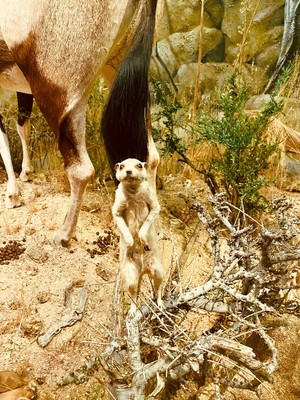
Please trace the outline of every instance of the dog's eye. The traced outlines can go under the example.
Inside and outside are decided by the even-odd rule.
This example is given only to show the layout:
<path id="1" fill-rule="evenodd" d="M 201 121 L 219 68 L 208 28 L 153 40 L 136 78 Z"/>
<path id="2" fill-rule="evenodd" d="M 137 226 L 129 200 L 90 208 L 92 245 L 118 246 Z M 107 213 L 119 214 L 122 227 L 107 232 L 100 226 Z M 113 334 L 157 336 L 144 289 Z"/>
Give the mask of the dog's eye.
<path id="1" fill-rule="evenodd" d="M 121 171 L 124 167 L 124 165 L 122 163 L 119 168 Z"/>
<path id="2" fill-rule="evenodd" d="M 138 165 L 137 163 L 137 168 L 142 169 L 143 167 L 143 166 L 140 162 Z"/>

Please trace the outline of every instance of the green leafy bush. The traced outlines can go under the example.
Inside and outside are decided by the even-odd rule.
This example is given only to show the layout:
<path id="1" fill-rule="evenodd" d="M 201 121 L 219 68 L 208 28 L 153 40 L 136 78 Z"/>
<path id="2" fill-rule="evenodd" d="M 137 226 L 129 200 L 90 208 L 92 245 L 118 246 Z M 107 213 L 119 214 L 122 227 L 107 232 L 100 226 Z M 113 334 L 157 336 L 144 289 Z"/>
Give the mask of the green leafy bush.
<path id="1" fill-rule="evenodd" d="M 232 76 L 228 80 L 227 86 L 224 92 L 220 94 L 215 111 L 212 115 L 199 115 L 195 129 L 197 144 L 207 140 L 213 147 L 212 157 L 209 166 L 216 174 L 219 187 L 215 187 L 216 191 L 225 190 L 230 201 L 234 205 L 245 210 L 248 214 L 255 214 L 264 210 L 266 205 L 266 201 L 259 191 L 263 187 L 269 186 L 270 181 L 263 175 L 269 165 L 270 158 L 278 149 L 279 142 L 277 138 L 266 138 L 266 132 L 272 117 L 279 113 L 282 108 L 282 104 L 277 102 L 272 97 L 263 110 L 254 115 L 245 112 L 245 103 L 248 98 L 246 87 L 238 85 L 236 76 Z"/>
<path id="2" fill-rule="evenodd" d="M 167 153 L 176 153 L 180 155 L 182 161 L 202 175 L 212 193 L 226 192 L 228 199 L 236 208 L 241 209 L 251 215 L 258 214 L 266 209 L 267 201 L 260 193 L 260 189 L 269 185 L 270 181 L 264 174 L 269 165 L 270 158 L 278 149 L 279 142 L 277 138 L 266 138 L 266 132 L 272 117 L 281 111 L 283 105 L 272 98 L 262 111 L 258 112 L 254 115 L 245 112 L 245 102 L 249 97 L 247 88 L 241 82 L 238 75 L 229 76 L 225 89 L 218 95 L 216 102 L 212 105 L 210 113 L 199 113 L 193 126 L 186 129 L 189 134 L 186 138 L 180 138 L 176 133 L 174 126 L 180 106 L 169 105 L 166 101 L 160 103 L 162 110 L 159 115 L 164 117 L 162 121 L 167 131 L 163 136 L 159 132 L 155 132 Z M 190 155 L 196 147 L 205 143 L 211 150 L 202 157 L 195 159 Z"/>

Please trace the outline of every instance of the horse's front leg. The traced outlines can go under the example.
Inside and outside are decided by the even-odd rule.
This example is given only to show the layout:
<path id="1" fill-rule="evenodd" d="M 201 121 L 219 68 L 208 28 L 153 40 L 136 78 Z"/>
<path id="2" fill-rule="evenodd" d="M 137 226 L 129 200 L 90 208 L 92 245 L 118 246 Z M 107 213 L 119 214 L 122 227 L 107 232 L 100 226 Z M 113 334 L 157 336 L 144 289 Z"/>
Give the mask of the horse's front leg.
<path id="1" fill-rule="evenodd" d="M 85 142 L 85 120 L 86 106 L 82 105 L 75 108 L 64 117 L 59 127 L 59 147 L 64 159 L 65 169 L 69 180 L 71 193 L 70 204 L 62 227 L 56 235 L 54 240 L 57 245 L 67 246 L 70 240 L 75 233 L 78 218 L 82 203 L 84 193 L 88 183 L 94 174 L 94 168 L 88 155 Z"/>
<path id="2" fill-rule="evenodd" d="M 30 159 L 29 154 L 29 143 L 31 130 L 30 117 L 32 111 L 33 101 L 33 96 L 30 94 L 21 93 L 17 92 L 18 108 L 18 112 L 17 131 L 21 140 L 23 156 L 22 165 L 22 170 L 19 177 L 21 181 L 28 181 L 33 170 Z"/>
<path id="3" fill-rule="evenodd" d="M 0 151 L 8 178 L 7 183 L 7 187 L 5 199 L 5 204 L 6 208 L 12 208 L 20 206 L 21 204 L 19 196 L 19 191 L 13 167 L 9 148 L 9 144 L 2 121 L 0 115 Z"/>

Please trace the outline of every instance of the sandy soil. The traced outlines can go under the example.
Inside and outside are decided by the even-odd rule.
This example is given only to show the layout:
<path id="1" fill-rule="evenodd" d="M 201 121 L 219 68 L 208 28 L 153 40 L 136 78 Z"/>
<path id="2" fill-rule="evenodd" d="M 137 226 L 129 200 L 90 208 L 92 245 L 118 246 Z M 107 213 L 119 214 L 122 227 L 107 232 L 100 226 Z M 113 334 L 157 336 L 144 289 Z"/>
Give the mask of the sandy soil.
<path id="1" fill-rule="evenodd" d="M 72 241 L 70 248 L 57 248 L 52 243 L 55 232 L 62 223 L 68 204 L 68 193 L 58 190 L 56 183 L 47 182 L 43 179 L 35 179 L 33 183 L 20 183 L 23 202 L 22 207 L 10 210 L 4 209 L 4 196 L 5 184 L 1 184 L 0 251 L 15 243 L 21 243 L 25 251 L 16 260 L 2 261 L 0 280 L 0 364 L 2 370 L 14 370 L 19 372 L 28 380 L 34 379 L 42 383 L 39 388 L 40 398 L 59 399 L 89 398 L 80 390 L 81 394 L 76 395 L 76 389 L 68 387 L 58 390 L 55 383 L 70 371 L 79 367 L 84 361 L 102 349 L 108 339 L 109 313 L 107 309 L 110 303 L 118 262 L 116 256 L 116 241 L 106 248 L 103 255 L 95 255 L 93 259 L 87 250 L 101 250 L 96 243 L 100 237 L 110 236 L 103 230 L 112 228 L 109 212 L 111 196 L 99 192 L 87 194 L 77 231 L 77 241 Z M 37 338 L 65 314 L 67 308 L 64 304 L 64 291 L 71 283 L 74 287 L 71 292 L 72 307 L 76 307 L 78 296 L 83 286 L 88 285 L 88 295 L 84 313 L 84 318 L 73 326 L 64 329 L 43 349 L 37 342 Z M 101 219 L 106 214 L 106 220 Z"/>
<path id="2" fill-rule="evenodd" d="M 62 222 L 68 205 L 68 193 L 62 173 L 36 176 L 32 182 L 19 183 L 22 195 L 22 206 L 15 209 L 4 209 L 5 177 L 2 172 L 0 184 L 0 264 L 0 370 L 18 371 L 27 382 L 33 380 L 38 383 L 38 399 L 94 399 L 106 397 L 101 375 L 94 377 L 83 385 L 70 385 L 58 389 L 56 383 L 65 377 L 69 372 L 78 368 L 88 359 L 101 351 L 110 339 L 110 330 L 111 304 L 115 279 L 118 268 L 118 245 L 117 234 L 111 219 L 111 208 L 114 190 L 113 186 L 96 190 L 89 189 L 86 194 L 77 229 L 77 241 L 73 240 L 69 248 L 56 248 L 51 241 Z M 193 227 L 193 223 L 187 220 L 190 206 L 188 196 L 182 195 L 179 200 L 170 195 L 161 194 L 163 235 L 160 243 L 165 267 L 169 267 L 174 255 L 178 255 Z M 38 343 L 38 338 L 66 314 L 64 302 L 65 289 L 72 283 L 71 297 L 73 310 L 77 304 L 77 297 L 84 286 L 88 286 L 87 299 L 82 320 L 64 329 L 52 339 L 46 347 L 42 348 Z M 163 207 L 168 200 L 173 215 Z M 15 254 L 15 259 L 11 259 L 11 253 Z"/>

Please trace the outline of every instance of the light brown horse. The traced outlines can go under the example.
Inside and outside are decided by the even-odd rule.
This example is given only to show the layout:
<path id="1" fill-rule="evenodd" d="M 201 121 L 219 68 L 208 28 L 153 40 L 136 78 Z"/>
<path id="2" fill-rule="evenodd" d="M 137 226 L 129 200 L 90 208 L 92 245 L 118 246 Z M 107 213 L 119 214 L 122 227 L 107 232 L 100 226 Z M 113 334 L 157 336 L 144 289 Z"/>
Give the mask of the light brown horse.
<path id="1" fill-rule="evenodd" d="M 148 82 L 147 78 L 152 45 L 157 0 L 1 0 L 0 23 L 0 85 L 14 91 L 32 94 L 44 116 L 57 138 L 64 162 L 71 189 L 71 202 L 62 227 L 55 237 L 55 244 L 67 245 L 74 234 L 85 188 L 94 173 L 94 169 L 86 150 L 85 139 L 85 125 L 86 103 L 97 77 L 101 73 L 112 90 L 103 118 L 102 132 L 111 166 L 129 156 L 146 162 L 148 137 L 147 132 Z M 9 156 L 3 150 L 7 144 L 3 124 L 0 124 L 0 148 L 10 163 Z M 16 182 L 8 182 L 8 198 L 18 195 Z"/>

